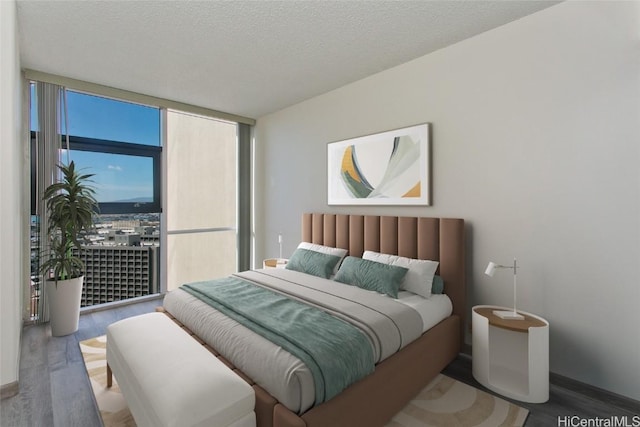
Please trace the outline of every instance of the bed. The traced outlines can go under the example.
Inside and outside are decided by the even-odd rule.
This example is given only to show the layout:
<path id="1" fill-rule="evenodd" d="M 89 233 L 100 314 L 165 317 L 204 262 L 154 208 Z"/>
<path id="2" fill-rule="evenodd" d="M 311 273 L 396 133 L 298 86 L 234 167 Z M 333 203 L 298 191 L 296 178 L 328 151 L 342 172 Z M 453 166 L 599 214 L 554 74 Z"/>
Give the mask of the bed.
<path id="1" fill-rule="evenodd" d="M 463 342 L 466 305 L 464 239 L 464 220 L 457 219 L 320 214 L 302 215 L 302 240 L 314 244 L 346 249 L 351 257 L 361 257 L 365 250 L 417 259 L 439 261 L 437 274 L 444 280 L 446 299 L 450 304 L 446 317 L 437 319 L 426 331 L 406 332 L 415 336 L 397 352 L 380 357 L 373 371 L 323 403 L 310 402 L 309 393 L 302 393 L 299 399 L 271 386 L 269 394 L 262 386 L 269 371 L 279 372 L 276 365 L 289 356 L 266 349 L 263 364 L 258 368 L 247 365 L 246 356 L 250 351 L 234 351 L 235 343 L 243 340 L 241 331 L 233 325 L 228 331 L 239 331 L 238 336 L 231 337 L 231 344 L 223 343 L 208 332 L 231 321 L 214 312 L 211 316 L 201 307 L 188 301 L 189 297 L 166 296 L 165 311 L 214 354 L 252 385 L 256 394 L 256 413 L 258 426 L 295 427 L 312 427 L 365 425 L 369 426 L 384 425 L 396 413 L 457 355 Z M 296 272 L 259 271 L 244 273 L 249 280 L 263 276 L 276 284 L 296 277 Z M 301 390 L 306 390 L 302 381 L 296 378 L 294 383 Z M 256 381 L 244 371 L 253 372 Z M 283 373 L 293 370 L 285 366 Z M 269 354 L 278 356 L 269 361 Z"/>

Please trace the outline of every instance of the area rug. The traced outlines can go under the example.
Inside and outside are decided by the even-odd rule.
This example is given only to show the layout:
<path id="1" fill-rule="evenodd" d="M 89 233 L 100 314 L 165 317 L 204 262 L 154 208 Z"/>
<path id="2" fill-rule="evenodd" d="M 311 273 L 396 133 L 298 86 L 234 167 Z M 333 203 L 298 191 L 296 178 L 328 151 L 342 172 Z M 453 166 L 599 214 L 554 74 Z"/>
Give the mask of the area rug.
<path id="1" fill-rule="evenodd" d="M 528 415 L 527 410 L 511 403 L 441 374 L 428 385 L 385 426 L 388 427 L 522 427 Z M 106 337 L 102 336 L 80 342 L 80 346 L 97 404 L 105 427 L 135 427 L 135 422 L 132 417 L 115 379 L 111 388 L 106 388 Z"/>
<path id="2" fill-rule="evenodd" d="M 523 426 L 529 411 L 514 404 L 444 375 L 440 374 L 429 384 L 386 425 L 386 427 L 424 427 L 428 426 L 447 427 L 451 426 L 468 427 L 519 427 Z"/>

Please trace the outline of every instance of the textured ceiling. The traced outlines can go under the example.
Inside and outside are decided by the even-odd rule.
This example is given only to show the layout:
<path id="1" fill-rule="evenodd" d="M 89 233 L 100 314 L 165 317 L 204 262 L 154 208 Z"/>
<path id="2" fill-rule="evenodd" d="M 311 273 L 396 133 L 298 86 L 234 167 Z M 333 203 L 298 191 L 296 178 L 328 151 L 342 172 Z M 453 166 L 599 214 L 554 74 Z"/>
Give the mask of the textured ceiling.
<path id="1" fill-rule="evenodd" d="M 18 18 L 22 67 L 87 81 L 254 118 L 270 113 L 434 51 L 557 3 L 546 1 L 247 1 L 28 1 L 18 1 Z"/>

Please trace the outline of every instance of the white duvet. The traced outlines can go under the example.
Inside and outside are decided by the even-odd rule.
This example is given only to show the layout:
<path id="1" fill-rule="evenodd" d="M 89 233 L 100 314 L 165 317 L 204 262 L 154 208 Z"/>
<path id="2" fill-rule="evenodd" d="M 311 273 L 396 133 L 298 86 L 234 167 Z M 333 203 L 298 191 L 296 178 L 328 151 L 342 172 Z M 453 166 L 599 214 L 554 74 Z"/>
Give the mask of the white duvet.
<path id="1" fill-rule="evenodd" d="M 163 304 L 169 312 L 232 363 L 293 412 L 302 413 L 314 405 L 315 399 L 315 388 L 312 374 L 305 364 L 296 357 L 186 292 L 179 289 L 167 294 Z M 372 301 L 378 311 L 379 307 L 388 306 L 391 299 L 394 310 L 408 310 L 404 318 L 416 323 L 422 320 L 422 325 L 409 326 L 410 332 L 405 332 L 405 337 L 397 349 L 378 349 L 378 361 L 382 360 L 406 345 L 420 334 L 450 315 L 451 311 L 451 303 L 447 295 L 433 295 L 427 299 L 409 292 L 400 292 L 398 301 L 380 294 L 346 285 L 339 286 L 348 286 L 348 295 L 354 295 L 360 306 L 362 301 Z M 276 276 L 268 280 L 282 281 L 307 279 L 310 283 L 322 285 L 325 280 L 327 287 L 335 287 L 337 282 L 317 278 L 288 270 L 278 270 L 270 269 L 247 273 L 249 277 Z"/>

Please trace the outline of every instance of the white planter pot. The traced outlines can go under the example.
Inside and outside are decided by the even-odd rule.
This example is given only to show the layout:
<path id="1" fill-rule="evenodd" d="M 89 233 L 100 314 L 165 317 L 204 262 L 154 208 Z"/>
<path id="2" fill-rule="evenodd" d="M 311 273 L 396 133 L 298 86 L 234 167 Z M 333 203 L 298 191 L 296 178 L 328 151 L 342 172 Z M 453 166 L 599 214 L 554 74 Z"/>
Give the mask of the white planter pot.
<path id="1" fill-rule="evenodd" d="M 57 287 L 55 281 L 46 281 L 48 304 L 49 302 L 50 325 L 53 336 L 62 336 L 72 334 L 78 330 L 79 317 L 83 282 L 84 276 L 67 280 L 61 280 L 57 281 Z"/>

